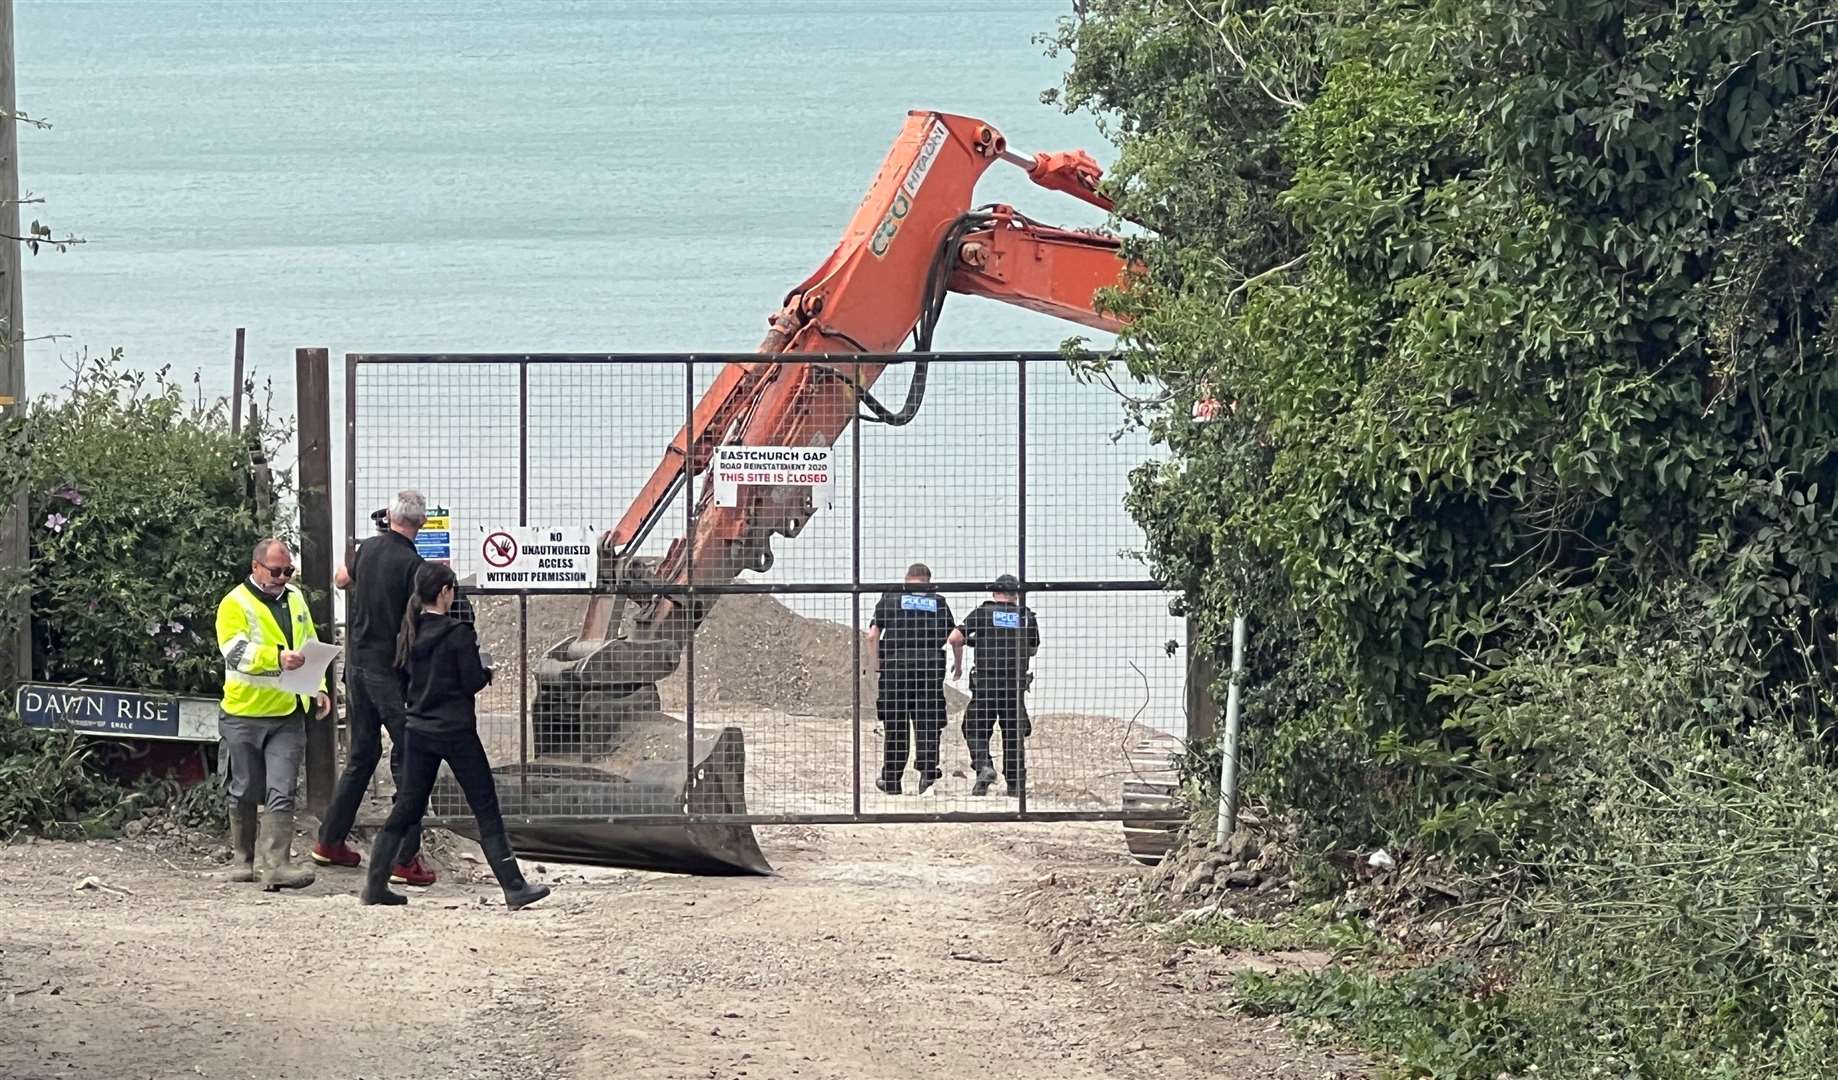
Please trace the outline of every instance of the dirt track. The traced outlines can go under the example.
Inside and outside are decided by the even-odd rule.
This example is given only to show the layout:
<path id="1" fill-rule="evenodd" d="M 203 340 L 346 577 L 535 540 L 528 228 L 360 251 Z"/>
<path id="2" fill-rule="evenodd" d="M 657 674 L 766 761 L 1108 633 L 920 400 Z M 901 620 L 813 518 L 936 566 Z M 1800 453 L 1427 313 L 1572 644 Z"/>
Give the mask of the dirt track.
<path id="1" fill-rule="evenodd" d="M 761 841 L 782 876 L 772 879 L 703 879 L 551 866 L 532 876 L 557 883 L 556 895 L 532 910 L 510 915 L 466 864 L 401 910 L 359 907 L 356 871 L 327 872 L 304 894 L 265 895 L 250 886 L 204 884 L 187 873 L 204 865 L 136 842 L 0 848 L 0 1076 L 11 1078 L 478 1078 L 597 1077 L 843 1080 L 927 1076 L 1238 1078 L 1366 1076 L 1353 1062 L 1298 1047 L 1267 1024 L 1227 1013 L 1224 978 L 1244 959 L 1170 951 L 1110 911 L 1141 870 L 1124 858 L 1117 826 L 954 826 L 761 829 Z M 110 888 L 75 889 L 90 874 Z"/>

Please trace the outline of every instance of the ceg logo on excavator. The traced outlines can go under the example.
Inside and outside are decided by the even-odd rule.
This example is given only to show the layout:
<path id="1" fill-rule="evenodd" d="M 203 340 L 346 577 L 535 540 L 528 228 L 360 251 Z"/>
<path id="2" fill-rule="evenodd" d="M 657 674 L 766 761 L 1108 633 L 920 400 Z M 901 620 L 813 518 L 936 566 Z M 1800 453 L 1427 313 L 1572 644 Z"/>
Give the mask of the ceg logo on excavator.
<path id="1" fill-rule="evenodd" d="M 948 132 L 943 124 L 935 122 L 919 150 L 918 156 L 895 195 L 892 204 L 875 230 L 870 243 L 870 251 L 877 258 L 884 256 L 892 242 L 948 136 Z"/>

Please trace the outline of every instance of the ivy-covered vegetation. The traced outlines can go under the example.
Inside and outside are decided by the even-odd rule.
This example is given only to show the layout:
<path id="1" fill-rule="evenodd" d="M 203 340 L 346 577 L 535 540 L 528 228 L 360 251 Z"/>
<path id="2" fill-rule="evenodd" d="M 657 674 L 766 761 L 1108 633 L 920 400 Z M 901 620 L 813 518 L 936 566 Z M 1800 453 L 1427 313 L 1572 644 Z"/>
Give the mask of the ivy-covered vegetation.
<path id="1" fill-rule="evenodd" d="M 1251 614 L 1254 644 L 1246 716 L 1255 790 L 1302 821 L 1310 844 L 1428 850 L 1530 887 L 1514 914 L 1525 967 L 1462 1068 L 1423 1067 L 1424 1075 L 1477 1076 L 1538 1064 L 1546 1075 L 1812 1077 L 1830 1060 L 1833 931 L 1825 838 L 1838 811 L 1829 756 L 1838 572 L 1838 16 L 1825 0 L 1326 0 L 1088 0 L 1051 43 L 1070 63 L 1058 101 L 1097 114 L 1121 152 L 1108 180 L 1120 214 L 1150 230 L 1130 244 L 1147 272 L 1108 301 L 1131 322 L 1117 363 L 1167 389 L 1166 401 L 1134 413 L 1173 454 L 1135 474 L 1130 506 L 1208 643 L 1224 646 L 1234 611 Z"/>
<path id="2" fill-rule="evenodd" d="M 34 399 L 0 431 L 0 489 L 26 491 L 31 560 L 28 575 L 3 582 L 8 595 L 29 594 L 33 623 L 33 678 L 215 697 L 222 684 L 213 623 L 217 601 L 246 569 L 255 540 L 283 531 L 276 498 L 257 499 L 250 483 L 251 450 L 270 457 L 288 433 L 258 425 L 233 434 L 225 400 L 171 380 L 165 370 L 150 375 L 127 370 L 118 355 L 77 365 L 67 386 Z M 39 734 L 23 730 L 8 701 L 0 716 L 0 839 L 22 830 L 95 832 L 126 806 L 124 793 L 97 777 L 89 741 L 67 733 Z M 274 494 L 287 492 L 283 473 Z"/>

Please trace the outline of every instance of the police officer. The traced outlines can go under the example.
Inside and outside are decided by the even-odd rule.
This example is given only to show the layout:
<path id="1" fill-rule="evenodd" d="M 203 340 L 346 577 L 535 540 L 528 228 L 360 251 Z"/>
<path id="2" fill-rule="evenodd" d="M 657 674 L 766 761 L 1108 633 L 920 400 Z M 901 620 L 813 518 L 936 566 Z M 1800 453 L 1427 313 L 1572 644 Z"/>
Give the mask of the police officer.
<path id="1" fill-rule="evenodd" d="M 948 642 L 955 648 L 967 644 L 975 651 L 970 683 L 972 698 L 963 720 L 963 731 L 976 775 L 972 795 L 985 795 L 996 774 L 988 747 L 995 726 L 1002 728 L 1003 772 L 1008 796 L 1019 796 L 1025 777 L 1023 740 L 1032 732 L 1023 697 L 1031 681 L 1027 663 L 1038 651 L 1040 639 L 1035 613 L 1019 603 L 1020 582 L 1014 575 L 1003 574 L 993 583 L 993 599 L 980 604 L 951 635 Z"/>
<path id="2" fill-rule="evenodd" d="M 940 739 L 947 722 L 943 685 L 945 673 L 944 647 L 954 632 L 954 618 L 946 601 L 929 588 L 932 576 L 926 564 L 914 563 L 907 569 L 902 591 L 882 594 L 873 612 L 868 638 L 870 658 L 879 672 L 877 716 L 883 731 L 883 766 L 876 786 L 884 793 L 899 795 L 908 758 L 909 730 L 913 763 L 919 775 L 918 794 L 924 794 L 943 773 L 939 767 Z M 953 648 L 961 670 L 962 643 Z"/>

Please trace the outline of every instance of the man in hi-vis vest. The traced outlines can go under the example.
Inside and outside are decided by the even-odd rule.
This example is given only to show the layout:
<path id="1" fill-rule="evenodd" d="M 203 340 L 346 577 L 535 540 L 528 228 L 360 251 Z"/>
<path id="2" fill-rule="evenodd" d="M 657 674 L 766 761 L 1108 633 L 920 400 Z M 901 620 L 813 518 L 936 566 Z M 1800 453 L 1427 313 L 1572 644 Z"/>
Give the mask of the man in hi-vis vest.
<path id="1" fill-rule="evenodd" d="M 302 591 L 290 582 L 296 570 L 289 548 L 278 539 L 268 538 L 255 544 L 249 576 L 220 601 L 216 617 L 217 642 L 225 664 L 219 724 L 229 763 L 229 794 L 234 864 L 226 876 L 233 881 L 258 881 L 268 890 L 305 887 L 315 880 L 312 870 L 291 865 L 297 781 L 306 743 L 305 724 L 310 711 L 323 719 L 331 710 L 323 675 L 317 693 L 307 696 L 280 689 L 280 671 L 299 668 L 304 662 L 303 644 L 317 634 Z"/>

